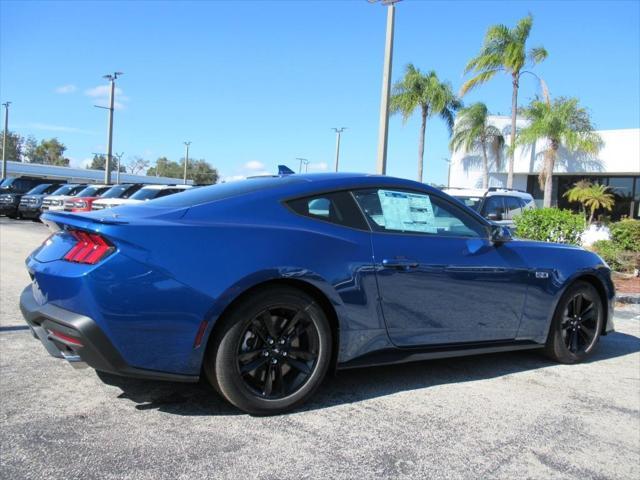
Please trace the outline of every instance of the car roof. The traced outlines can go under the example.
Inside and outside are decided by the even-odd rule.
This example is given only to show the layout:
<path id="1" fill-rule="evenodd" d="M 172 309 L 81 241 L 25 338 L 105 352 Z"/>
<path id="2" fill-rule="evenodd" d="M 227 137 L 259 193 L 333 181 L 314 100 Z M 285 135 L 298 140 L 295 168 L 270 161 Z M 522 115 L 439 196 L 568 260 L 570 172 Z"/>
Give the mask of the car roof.
<path id="1" fill-rule="evenodd" d="M 495 187 L 491 189 L 465 188 L 447 188 L 443 189 L 444 192 L 452 196 L 471 196 L 475 197 L 492 196 L 509 196 L 527 199 L 531 199 L 533 197 L 530 193 L 518 190 Z"/>

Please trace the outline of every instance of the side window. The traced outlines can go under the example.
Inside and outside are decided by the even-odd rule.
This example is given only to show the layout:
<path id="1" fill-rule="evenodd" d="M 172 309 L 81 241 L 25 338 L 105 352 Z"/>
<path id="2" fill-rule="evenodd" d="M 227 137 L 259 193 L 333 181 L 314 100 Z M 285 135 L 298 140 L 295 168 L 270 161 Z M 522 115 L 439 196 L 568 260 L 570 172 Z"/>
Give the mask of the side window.
<path id="1" fill-rule="evenodd" d="M 360 206 L 368 218 L 374 230 L 380 231 L 425 234 L 445 236 L 480 237 L 485 235 L 484 227 L 461 209 L 451 203 L 434 196 L 422 193 L 396 190 L 379 189 L 356 191 L 354 194 Z"/>
<path id="2" fill-rule="evenodd" d="M 522 213 L 522 202 L 520 198 L 514 197 L 505 197 L 506 219 L 511 220 L 516 216 Z"/>
<path id="3" fill-rule="evenodd" d="M 159 193 L 153 198 L 159 198 L 173 194 L 181 190 L 179 189 L 163 189 L 165 190 L 160 190 Z"/>
<path id="4" fill-rule="evenodd" d="M 505 214 L 503 198 L 502 196 L 490 196 L 486 198 L 484 206 L 482 215 L 486 218 L 497 221 L 504 220 L 505 218 Z"/>
<path id="5" fill-rule="evenodd" d="M 321 220 L 340 225 L 363 230 L 368 230 L 368 226 L 353 198 L 349 192 L 333 192 L 289 201 L 286 204 L 295 212 L 304 216 Z"/>

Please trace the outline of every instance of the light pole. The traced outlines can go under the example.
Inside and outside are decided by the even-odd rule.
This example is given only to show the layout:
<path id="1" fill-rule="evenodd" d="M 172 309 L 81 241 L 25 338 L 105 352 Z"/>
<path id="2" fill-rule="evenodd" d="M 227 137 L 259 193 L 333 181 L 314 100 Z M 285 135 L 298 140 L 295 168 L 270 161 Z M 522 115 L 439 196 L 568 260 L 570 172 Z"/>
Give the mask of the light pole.
<path id="1" fill-rule="evenodd" d="M 387 19 L 386 30 L 385 53 L 382 80 L 382 85 L 381 102 L 379 124 L 379 133 L 377 157 L 377 173 L 385 175 L 386 173 L 388 134 L 389 112 L 389 100 L 391 85 L 392 65 L 394 30 L 395 4 L 401 0 L 381 0 L 382 4 L 387 6 Z M 367 0 L 371 3 L 376 3 L 380 0 Z"/>
<path id="2" fill-rule="evenodd" d="M 112 150 L 113 128 L 114 101 L 115 91 L 115 82 L 119 76 L 123 75 L 123 72 L 115 72 L 112 74 L 104 75 L 103 78 L 110 81 L 110 96 L 109 107 L 94 105 L 99 108 L 104 108 L 109 110 L 108 134 L 107 155 L 105 165 L 105 184 L 111 184 L 111 172 Z"/>
<path id="3" fill-rule="evenodd" d="M 191 143 L 191 141 L 185 141 L 184 144 L 186 148 L 185 156 L 184 169 L 184 180 L 183 182 L 186 186 L 187 182 L 187 171 L 189 152 L 189 147 Z"/>
<path id="4" fill-rule="evenodd" d="M 3 142 L 2 149 L 3 147 L 2 156 L 2 180 L 6 179 L 7 165 L 6 151 L 7 149 L 8 125 L 8 117 L 9 107 L 11 103 L 8 101 L 2 104 L 5 108 L 4 131 L 3 138 Z"/>
<path id="5" fill-rule="evenodd" d="M 122 153 L 116 153 L 115 156 L 117 157 L 118 161 L 117 166 L 116 183 L 119 184 L 120 184 L 120 177 L 121 163 L 121 159 L 124 154 L 124 152 L 120 152 Z"/>
<path id="6" fill-rule="evenodd" d="M 302 165 L 304 164 L 306 168 L 305 167 L 305 172 L 309 171 L 308 170 L 309 160 L 305 158 L 295 157 L 297 158 L 295 159 L 300 161 L 299 169 L 299 173 L 302 173 Z"/>
<path id="7" fill-rule="evenodd" d="M 335 128 L 331 128 L 336 132 L 336 143 L 335 164 L 335 172 L 338 172 L 339 166 L 339 159 L 340 147 L 341 133 L 348 127 L 342 127 L 338 128 L 334 127 Z"/>

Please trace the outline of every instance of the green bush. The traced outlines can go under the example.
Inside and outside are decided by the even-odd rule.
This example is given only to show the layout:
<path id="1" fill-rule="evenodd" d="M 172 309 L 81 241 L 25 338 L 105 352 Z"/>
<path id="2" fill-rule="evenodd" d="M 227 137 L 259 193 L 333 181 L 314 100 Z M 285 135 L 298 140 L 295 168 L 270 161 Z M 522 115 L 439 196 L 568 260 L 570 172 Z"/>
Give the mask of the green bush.
<path id="1" fill-rule="evenodd" d="M 526 210 L 520 215 L 514 218 L 516 236 L 520 238 L 550 242 L 565 243 L 577 245 L 580 243 L 580 237 L 586 226 L 584 215 L 574 213 L 569 210 L 563 210 L 556 208 L 545 208 L 543 209 L 534 209 Z"/>
<path id="2" fill-rule="evenodd" d="M 610 225 L 611 238 L 619 249 L 633 252 L 640 252 L 640 220 L 626 219 Z"/>
<path id="3" fill-rule="evenodd" d="M 635 252 L 623 249 L 622 247 L 613 240 L 601 240 L 593 243 L 591 249 L 601 256 L 604 261 L 609 265 L 612 270 L 627 273 L 633 273 L 636 269 L 640 268 L 640 252 Z"/>

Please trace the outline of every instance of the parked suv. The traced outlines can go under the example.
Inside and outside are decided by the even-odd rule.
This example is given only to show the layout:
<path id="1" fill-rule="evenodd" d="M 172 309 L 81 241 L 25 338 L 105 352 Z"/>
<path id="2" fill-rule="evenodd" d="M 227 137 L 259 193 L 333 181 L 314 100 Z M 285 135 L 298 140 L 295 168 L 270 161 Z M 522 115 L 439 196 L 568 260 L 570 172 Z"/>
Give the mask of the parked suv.
<path id="1" fill-rule="evenodd" d="M 37 186 L 22 196 L 18 208 L 18 216 L 21 218 L 27 218 L 37 220 L 40 215 L 40 209 L 43 200 L 46 196 L 53 195 L 57 192 L 68 188 L 68 185 L 54 184 L 42 184 Z"/>
<path id="2" fill-rule="evenodd" d="M 133 204 L 138 203 L 185 191 L 193 187 L 190 185 L 146 185 L 128 198 L 120 198 L 100 199 L 93 202 L 93 210 L 97 210 L 106 208 L 110 208 L 125 204 Z"/>
<path id="3" fill-rule="evenodd" d="M 23 195 L 37 186 L 42 184 L 63 183 L 62 181 L 54 182 L 49 179 L 34 177 L 7 177 L 0 185 L 0 214 L 14 219 L 19 217 L 19 213 L 18 209 L 20 201 Z"/>
<path id="4" fill-rule="evenodd" d="M 513 218 L 527 209 L 536 208 L 534 200 L 531 194 L 520 190 L 495 187 L 484 189 L 448 188 L 443 190 L 444 192 L 458 200 L 466 206 L 475 210 L 489 220 L 495 223 L 505 225 L 510 227 L 514 226 Z"/>
<path id="5" fill-rule="evenodd" d="M 76 212 L 91 211 L 93 202 L 112 187 L 111 185 L 88 185 L 86 188 L 79 192 L 74 197 L 64 200 L 64 211 L 71 212 Z"/>
<path id="6" fill-rule="evenodd" d="M 101 203 L 102 200 L 111 199 L 127 199 L 139 190 L 145 186 L 145 184 L 139 183 L 127 183 L 123 184 L 118 184 L 113 186 L 99 197 L 100 202 L 96 203 L 97 200 L 92 203 L 92 210 L 99 210 L 105 208 L 105 203 Z"/>
<path id="7" fill-rule="evenodd" d="M 74 196 L 84 189 L 88 185 L 84 184 L 69 184 L 58 190 L 52 195 L 44 197 L 40 209 L 40 213 L 50 210 L 64 210 L 64 201 L 69 198 Z"/>

